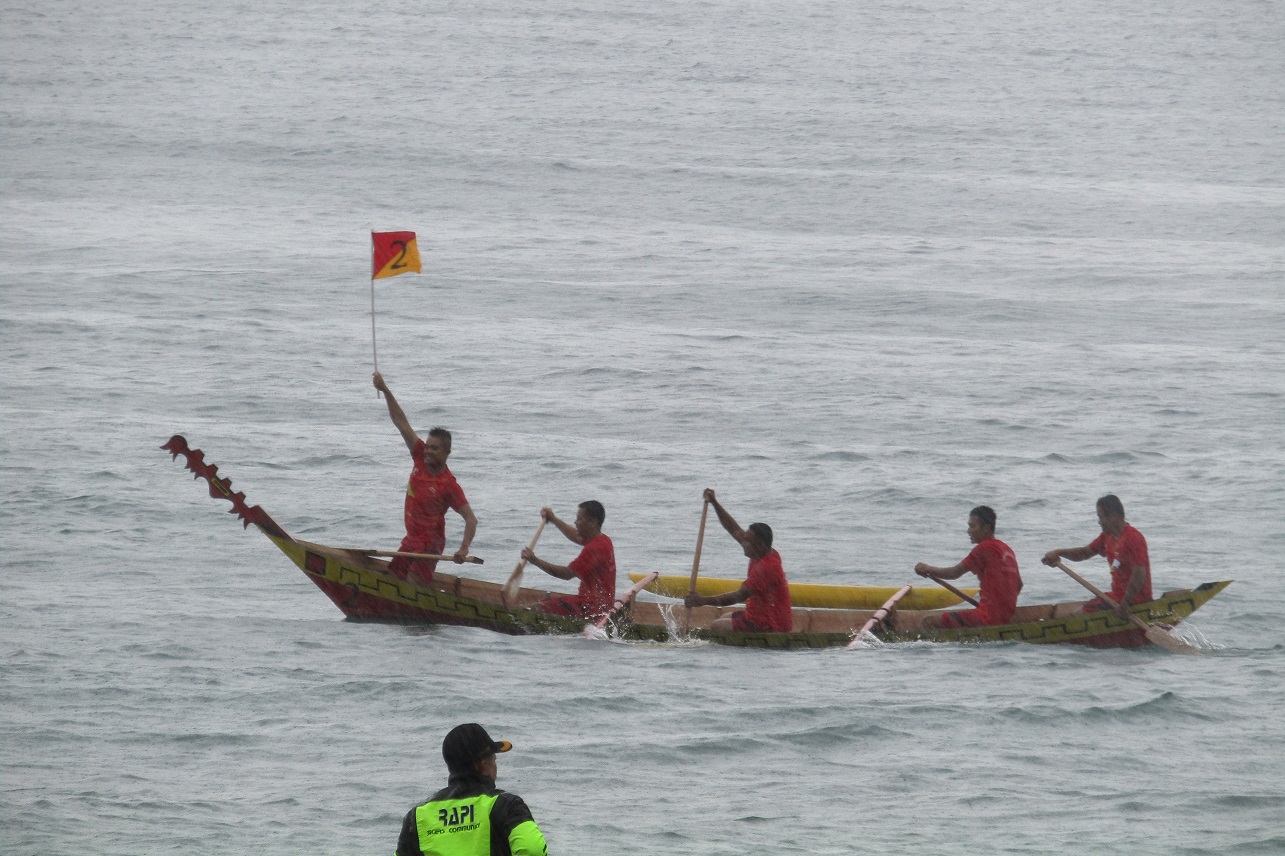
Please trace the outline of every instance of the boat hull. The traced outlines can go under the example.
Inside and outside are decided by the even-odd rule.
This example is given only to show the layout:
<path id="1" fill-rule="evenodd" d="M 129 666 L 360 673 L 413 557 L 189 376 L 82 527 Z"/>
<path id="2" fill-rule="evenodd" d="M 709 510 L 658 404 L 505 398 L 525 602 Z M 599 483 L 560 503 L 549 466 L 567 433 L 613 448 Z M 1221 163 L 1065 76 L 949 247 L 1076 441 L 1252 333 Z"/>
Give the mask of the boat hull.
<path id="1" fill-rule="evenodd" d="M 391 573 L 388 562 L 358 552 L 292 539 L 267 535 L 349 619 L 409 624 L 437 624 L 476 627 L 512 635 L 533 634 L 581 634 L 587 619 L 547 614 L 538 608 L 539 601 L 555 593 L 536 589 L 521 588 L 511 606 L 504 605 L 502 585 L 438 572 L 428 585 L 397 578 Z M 630 633 L 631 638 L 650 638 L 662 642 L 667 634 L 663 625 L 651 633 L 644 627 Z M 625 603 L 616 623 L 626 624 L 631 603 Z"/>
<path id="2" fill-rule="evenodd" d="M 294 539 L 259 506 L 247 506 L 244 494 L 233 492 L 230 480 L 217 476 L 217 467 L 205 462 L 202 451 L 189 448 L 183 437 L 176 435 L 161 448 L 186 458 L 188 469 L 209 483 L 211 497 L 230 501 L 243 526 L 256 525 L 350 620 L 470 626 L 508 634 L 582 634 L 587 620 L 548 614 L 539 609 L 540 601 L 554 592 L 524 588 L 506 604 L 501 584 L 437 573 L 429 586 L 397 578 L 387 562 L 366 552 L 332 547 Z M 794 630 L 788 633 L 739 633 L 712 629 L 713 622 L 736 607 L 698 607 L 684 612 L 684 633 L 678 633 L 673 613 L 676 603 L 638 602 L 626 595 L 608 617 L 617 638 L 663 642 L 679 637 L 748 648 L 783 649 L 844 647 L 871 618 L 876 608 L 793 608 Z M 1109 611 L 1082 613 L 1082 601 L 1020 607 L 1011 624 L 978 628 L 925 629 L 925 620 L 939 611 L 904 609 L 914 590 L 874 634 L 885 642 L 925 641 L 967 643 L 1018 642 L 1034 644 L 1074 644 L 1107 648 L 1132 648 L 1150 644 L 1141 630 Z M 1150 602 L 1133 606 L 1130 611 L 1150 624 L 1176 625 L 1231 583 L 1210 582 L 1189 590 L 1170 591 Z M 861 598 L 887 597 L 895 588 L 837 587 L 863 590 Z M 955 598 L 945 591 L 923 590 Z M 836 587 L 808 586 L 819 591 Z"/>
<path id="3" fill-rule="evenodd" d="M 395 578 L 385 562 L 359 553 L 267 535 L 350 619 L 415 624 L 438 624 L 477 627 L 509 634 L 581 634 L 585 620 L 551 615 L 538 610 L 538 602 L 551 592 L 522 588 L 510 608 L 503 603 L 501 584 L 438 573 L 430 586 Z M 1075 644 L 1103 648 L 1130 648 L 1150 645 L 1142 631 L 1109 611 L 1082 613 L 1078 602 L 1020 607 L 1016 623 L 987 627 L 924 630 L 917 627 L 926 615 L 938 615 L 937 611 L 899 610 L 890 626 L 875 634 L 884 642 L 924 641 L 966 643 L 1020 642 L 1032 644 Z M 794 609 L 795 631 L 788 633 L 740 633 L 712 631 L 708 625 L 733 608 L 700 607 L 694 610 L 689 637 L 732 646 L 773 649 L 845 647 L 874 610 Z M 1149 603 L 1136 605 L 1131 611 L 1147 622 L 1175 626 L 1230 584 L 1230 580 L 1204 584 L 1194 589 L 1168 592 Z M 618 637 L 661 642 L 677 637 L 670 605 L 647 602 L 630 604 L 615 621 Z"/>

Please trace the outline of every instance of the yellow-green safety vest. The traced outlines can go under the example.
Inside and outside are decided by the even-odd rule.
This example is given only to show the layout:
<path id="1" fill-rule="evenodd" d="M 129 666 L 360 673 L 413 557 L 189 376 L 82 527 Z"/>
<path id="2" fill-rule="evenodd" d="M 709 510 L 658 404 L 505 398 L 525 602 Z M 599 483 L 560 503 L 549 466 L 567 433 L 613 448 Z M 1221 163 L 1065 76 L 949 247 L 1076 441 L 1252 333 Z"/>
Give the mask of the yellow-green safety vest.
<path id="1" fill-rule="evenodd" d="M 459 798 L 434 801 L 415 807 L 415 819 L 419 848 L 424 856 L 492 856 L 492 835 L 491 814 L 496 803 L 505 793 L 491 793 Z M 502 852 L 506 851 L 513 856 L 548 856 L 547 842 L 537 824 L 529 818 L 519 823 L 510 830 Z"/>
<path id="2" fill-rule="evenodd" d="M 460 799 L 451 799 L 426 803 L 416 808 L 416 823 L 421 851 L 428 856 L 489 856 L 491 840 L 490 814 L 499 794 L 482 794 Z"/>

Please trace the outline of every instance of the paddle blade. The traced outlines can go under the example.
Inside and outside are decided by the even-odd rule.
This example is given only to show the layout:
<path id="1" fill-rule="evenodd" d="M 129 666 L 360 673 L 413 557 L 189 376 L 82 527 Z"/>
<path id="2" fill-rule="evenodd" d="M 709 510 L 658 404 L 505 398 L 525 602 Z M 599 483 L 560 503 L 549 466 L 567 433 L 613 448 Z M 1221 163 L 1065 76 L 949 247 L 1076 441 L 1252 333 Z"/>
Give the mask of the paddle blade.
<path id="1" fill-rule="evenodd" d="M 502 601 L 506 607 L 510 607 L 520 591 L 521 575 L 526 563 L 521 561 L 504 585 L 501 594 Z"/>
<path id="2" fill-rule="evenodd" d="M 506 608 L 511 608 L 514 600 L 519 592 L 522 573 L 527 563 L 526 559 L 520 559 L 516 565 L 514 570 L 502 589 L 501 598 Z M 538 542 L 547 522 L 543 516 L 528 546 L 532 551 Z"/>
<path id="3" fill-rule="evenodd" d="M 1151 643 L 1171 653 L 1189 655 L 1199 655 L 1205 653 L 1200 649 L 1191 645 L 1160 627 L 1149 624 L 1145 636 Z"/>
<path id="4" fill-rule="evenodd" d="M 1149 642 L 1166 651 L 1177 654 L 1203 654 L 1201 650 L 1174 636 L 1163 628 L 1149 624 L 1130 612 L 1127 617 L 1130 622 L 1143 631 Z M 1059 560 L 1055 565 L 1091 592 L 1099 599 L 1114 608 L 1117 604 L 1108 596 Z"/>
<path id="5" fill-rule="evenodd" d="M 857 634 L 846 647 L 849 650 L 867 649 L 884 647 L 885 643 L 869 631 L 863 629 L 863 631 Z"/>
<path id="6" fill-rule="evenodd" d="M 857 632 L 846 648 L 850 650 L 872 647 L 866 642 L 867 637 L 876 638 L 872 632 L 873 628 L 887 617 L 898 602 L 912 590 L 912 586 L 906 584 L 884 603 L 882 607 L 874 613 L 861 629 Z"/>

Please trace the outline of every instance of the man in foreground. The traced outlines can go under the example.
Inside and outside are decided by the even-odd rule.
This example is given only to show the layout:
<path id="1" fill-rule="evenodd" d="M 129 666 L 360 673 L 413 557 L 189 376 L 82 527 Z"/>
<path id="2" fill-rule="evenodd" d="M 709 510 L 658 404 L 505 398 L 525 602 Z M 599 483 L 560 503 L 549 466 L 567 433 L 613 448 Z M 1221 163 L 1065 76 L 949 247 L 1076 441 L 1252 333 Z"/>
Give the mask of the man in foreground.
<path id="1" fill-rule="evenodd" d="M 448 785 L 405 815 L 395 856 L 428 856 L 437 854 L 455 856 L 547 856 L 547 843 L 521 797 L 496 789 L 497 766 L 496 753 L 509 751 L 512 747 L 507 741 L 494 741 L 480 724 L 469 723 L 457 726 L 446 735 L 441 749 L 449 771 Z"/>
<path id="2" fill-rule="evenodd" d="M 1008 623 L 1016 608 L 1018 596 L 1023 585 L 1014 553 L 1009 546 L 995 537 L 996 514 L 989 506 L 979 506 L 970 511 L 967 531 L 974 548 L 963 560 L 953 567 L 935 567 L 920 561 L 913 570 L 922 577 L 934 576 L 944 579 L 956 579 L 969 572 L 978 576 L 980 591 L 978 607 L 974 609 L 949 611 L 937 616 L 925 616 L 921 625 L 926 629 L 938 627 L 949 629 L 964 627 L 990 626 Z"/>
<path id="3" fill-rule="evenodd" d="M 685 606 L 725 606 L 745 602 L 746 608 L 711 622 L 710 630 L 747 633 L 768 632 L 790 632 L 793 627 L 789 590 L 779 553 L 772 549 L 773 533 L 766 523 L 753 523 L 744 531 L 717 500 L 713 489 L 705 489 L 704 499 L 714 508 L 723 527 L 740 543 L 745 554 L 750 560 L 746 579 L 736 591 L 707 597 L 692 592 L 685 597 Z"/>
<path id="4" fill-rule="evenodd" d="M 579 555 L 566 566 L 552 564 L 537 557 L 531 548 L 524 548 L 520 556 L 530 564 L 555 577 L 566 580 L 579 578 L 580 582 L 577 595 L 554 595 L 542 600 L 538 607 L 546 613 L 579 618 L 593 618 L 610 612 L 615 600 L 616 572 L 613 543 L 602 531 L 606 511 L 600 502 L 589 500 L 579 504 L 574 525 L 567 523 L 556 516 L 551 508 L 542 508 L 541 515 L 545 520 L 551 522 L 571 541 L 583 547 Z"/>
<path id="5" fill-rule="evenodd" d="M 461 544 L 452 559 L 458 564 L 465 560 L 476 531 L 477 521 L 461 488 L 446 464 L 451 450 L 451 433 L 444 428 L 435 427 L 430 430 L 426 440 L 420 440 L 381 375 L 377 371 L 373 376 L 373 385 L 385 395 L 389 414 L 411 453 L 413 468 L 408 482 L 404 513 L 404 520 L 407 533 L 399 548 L 399 552 L 443 554 L 445 546 L 445 513 L 448 508 L 456 511 L 464 519 L 465 528 Z M 394 557 L 389 568 L 399 578 L 426 584 L 431 582 L 437 564 L 436 560 Z"/>
<path id="6" fill-rule="evenodd" d="M 1097 499 L 1096 512 L 1102 533 L 1086 547 L 1052 549 L 1043 557 L 1043 564 L 1055 566 L 1063 559 L 1076 562 L 1086 560 L 1094 556 L 1105 556 L 1110 568 L 1112 585 L 1108 596 L 1117 604 L 1115 611 L 1121 618 L 1127 618 L 1129 605 L 1153 600 L 1147 544 L 1143 534 L 1126 522 L 1123 504 L 1116 495 L 1109 494 Z M 1095 597 L 1084 605 L 1083 612 L 1092 612 L 1112 609 L 1109 605 Z"/>

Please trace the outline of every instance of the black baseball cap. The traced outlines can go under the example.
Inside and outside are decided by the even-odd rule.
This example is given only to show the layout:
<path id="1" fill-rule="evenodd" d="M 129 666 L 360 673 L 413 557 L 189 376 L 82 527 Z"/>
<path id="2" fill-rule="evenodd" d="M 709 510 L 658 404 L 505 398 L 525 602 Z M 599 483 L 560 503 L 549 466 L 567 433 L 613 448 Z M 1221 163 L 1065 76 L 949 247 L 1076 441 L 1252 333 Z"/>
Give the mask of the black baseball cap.
<path id="1" fill-rule="evenodd" d="M 450 770 L 464 770 L 491 754 L 510 751 L 512 744 L 506 741 L 494 741 L 480 724 L 474 723 L 457 725 L 445 737 L 442 746 L 443 757 Z"/>

